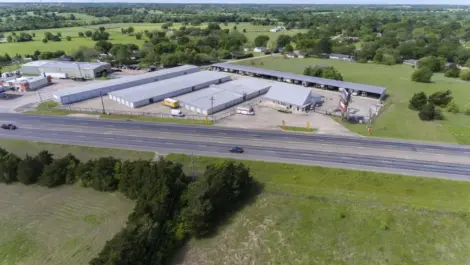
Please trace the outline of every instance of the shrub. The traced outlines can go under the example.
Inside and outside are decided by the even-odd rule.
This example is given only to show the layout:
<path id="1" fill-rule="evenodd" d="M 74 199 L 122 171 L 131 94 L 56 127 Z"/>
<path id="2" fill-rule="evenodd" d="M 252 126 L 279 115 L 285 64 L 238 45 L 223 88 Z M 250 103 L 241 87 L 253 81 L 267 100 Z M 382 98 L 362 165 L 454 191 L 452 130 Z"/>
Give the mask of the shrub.
<path id="1" fill-rule="evenodd" d="M 414 94 L 409 103 L 409 108 L 413 110 L 421 110 L 426 104 L 428 100 L 428 99 L 425 93 L 424 92 L 420 92 Z"/>
<path id="2" fill-rule="evenodd" d="M 429 97 L 429 101 L 435 105 L 441 107 L 445 107 L 452 101 L 453 97 L 452 96 L 452 92 L 449 90 L 445 90 L 447 91 L 439 91 L 434 93 L 430 96 Z"/>
<path id="3" fill-rule="evenodd" d="M 414 71 L 411 78 L 413 82 L 430 83 L 431 81 L 431 79 L 433 75 L 433 72 L 428 68 L 421 68 Z"/>
<path id="4" fill-rule="evenodd" d="M 448 68 L 445 72 L 445 76 L 447 77 L 456 78 L 460 76 L 460 72 L 461 72 L 459 68 L 455 66 L 455 64 L 452 65 L 452 66 Z"/>
<path id="5" fill-rule="evenodd" d="M 454 113 L 455 114 L 460 113 L 460 110 L 458 106 L 455 102 L 456 101 L 451 101 L 447 108 L 448 112 Z"/>
<path id="6" fill-rule="evenodd" d="M 466 71 L 461 71 L 460 74 L 460 79 L 466 81 L 470 81 L 470 70 L 464 70 Z"/>
<path id="7" fill-rule="evenodd" d="M 420 110 L 419 114 L 419 118 L 424 121 L 440 120 L 443 119 L 442 112 L 441 114 L 440 110 L 436 109 L 435 105 L 430 102 L 429 102 Z"/>
<path id="8" fill-rule="evenodd" d="M 465 109 L 464 114 L 466 115 L 470 115 L 470 106 L 469 106 Z"/>

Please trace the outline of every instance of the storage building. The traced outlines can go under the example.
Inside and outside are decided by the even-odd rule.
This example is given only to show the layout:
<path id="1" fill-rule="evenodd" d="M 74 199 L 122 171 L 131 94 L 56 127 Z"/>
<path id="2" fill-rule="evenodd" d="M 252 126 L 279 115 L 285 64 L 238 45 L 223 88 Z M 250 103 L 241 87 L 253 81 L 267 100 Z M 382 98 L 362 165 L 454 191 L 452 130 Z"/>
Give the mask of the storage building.
<path id="1" fill-rule="evenodd" d="M 264 104 L 268 104 L 278 109 L 286 109 L 295 112 L 302 112 L 307 111 L 310 107 L 312 103 L 312 93 L 311 88 L 291 84 L 281 83 L 274 83 L 269 90 L 269 92 L 264 96 L 263 101 Z"/>
<path id="2" fill-rule="evenodd" d="M 226 109 L 245 101 L 266 93 L 273 83 L 268 81 L 254 78 L 244 78 L 216 85 L 212 85 L 208 88 L 192 93 L 183 95 L 177 98 L 183 108 L 205 115 L 209 115 Z"/>
<path id="3" fill-rule="evenodd" d="M 177 98 L 176 98 L 180 103 L 181 107 L 191 111 L 206 115 L 209 115 L 228 108 L 244 101 L 243 99 L 243 95 L 222 89 L 215 86 L 210 87 L 193 93 L 186 94 Z"/>
<path id="4" fill-rule="evenodd" d="M 216 73 L 209 71 L 202 71 L 200 72 L 194 73 L 179 77 L 129 88 L 111 93 L 109 94 L 109 98 L 127 106 L 132 108 L 136 108 L 164 100 L 166 98 L 171 98 L 207 87 L 213 84 L 219 84 L 230 80 L 230 76 L 224 73 Z"/>
<path id="5" fill-rule="evenodd" d="M 198 72 L 198 67 L 189 65 L 186 65 L 177 67 L 165 69 L 140 75 L 136 75 L 123 77 L 106 81 L 95 82 L 91 84 L 82 86 L 64 89 L 60 90 L 54 94 L 54 99 L 63 104 L 68 104 L 97 97 L 101 95 L 105 95 L 113 91 L 116 91 L 153 82 L 172 78 L 192 73 Z"/>
<path id="6" fill-rule="evenodd" d="M 83 78 L 90 79 L 101 76 L 105 72 L 111 72 L 111 66 L 107 63 L 94 63 L 84 62 L 62 61 L 52 61 L 42 60 L 40 61 L 35 61 L 24 64 L 20 69 L 21 73 L 29 75 L 39 75 L 44 74 L 46 75 L 63 74 L 68 78 Z"/>

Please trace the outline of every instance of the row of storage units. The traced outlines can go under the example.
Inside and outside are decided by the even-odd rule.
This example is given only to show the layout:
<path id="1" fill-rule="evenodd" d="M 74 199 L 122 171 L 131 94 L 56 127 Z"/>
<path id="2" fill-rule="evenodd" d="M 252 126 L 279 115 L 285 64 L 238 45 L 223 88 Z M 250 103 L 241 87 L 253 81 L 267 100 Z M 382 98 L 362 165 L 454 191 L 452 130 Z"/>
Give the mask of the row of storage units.
<path id="1" fill-rule="evenodd" d="M 1 81 L 0 79 L 0 87 L 3 87 L 7 89 L 11 89 L 15 90 L 19 92 L 23 92 L 34 91 L 44 87 L 50 84 L 51 82 L 51 77 L 49 76 L 47 77 L 40 76 L 36 77 L 22 77 L 13 79 L 6 81 Z"/>
<path id="2" fill-rule="evenodd" d="M 199 71 L 197 66 L 187 65 L 176 67 L 138 75 L 123 77 L 107 81 L 97 82 L 87 85 L 64 89 L 60 90 L 53 95 L 55 100 L 63 104 L 68 104 L 102 96 L 114 91 L 124 90 L 131 87 L 135 87 L 154 82 L 173 78 L 197 72 Z"/>
<path id="3" fill-rule="evenodd" d="M 213 84 L 219 84 L 231 80 L 230 75 L 223 73 L 217 73 L 209 71 L 202 71 L 174 78 L 168 79 L 162 81 L 154 82 L 109 93 L 109 98 L 117 102 L 132 108 L 136 108 L 164 100 L 165 99 L 174 97 L 208 87 Z"/>

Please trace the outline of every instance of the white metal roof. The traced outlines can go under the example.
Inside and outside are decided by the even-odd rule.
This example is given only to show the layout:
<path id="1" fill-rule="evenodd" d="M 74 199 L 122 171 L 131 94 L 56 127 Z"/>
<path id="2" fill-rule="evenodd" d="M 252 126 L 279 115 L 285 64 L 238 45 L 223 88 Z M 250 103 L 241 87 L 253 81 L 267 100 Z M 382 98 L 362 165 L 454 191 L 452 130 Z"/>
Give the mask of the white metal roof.
<path id="1" fill-rule="evenodd" d="M 183 71 L 188 70 L 193 70 L 193 71 L 198 69 L 198 67 L 190 65 L 185 65 L 177 67 L 164 69 L 153 72 L 146 73 L 139 75 L 126 76 L 124 77 L 113 79 L 106 81 L 97 81 L 86 85 L 69 88 L 62 89 L 53 94 L 57 97 L 61 97 L 83 92 L 97 90 L 116 85 L 124 83 L 131 83 L 138 80 L 149 78 L 154 78 L 156 79 L 163 75 L 171 73 Z"/>
<path id="2" fill-rule="evenodd" d="M 202 84 L 220 79 L 228 78 L 230 75 L 223 73 L 219 72 L 207 71 L 198 72 L 156 82 L 129 88 L 109 93 L 111 95 L 125 100 L 133 103 L 167 94 L 171 92 Z"/>
<path id="3" fill-rule="evenodd" d="M 204 89 L 191 93 L 178 97 L 177 99 L 190 105 L 201 109 L 208 110 L 212 107 L 216 108 L 217 107 L 225 104 L 234 100 L 241 99 L 243 96 L 240 94 L 225 90 L 215 87 L 211 87 Z M 211 97 L 213 98 L 213 102 L 211 101 Z"/>
<path id="4" fill-rule="evenodd" d="M 264 98 L 298 106 L 302 106 L 306 104 L 309 100 L 312 92 L 311 88 L 302 86 L 284 83 L 274 83 L 273 84 Z"/>
<path id="5" fill-rule="evenodd" d="M 58 61 L 43 60 L 39 61 L 35 61 L 24 64 L 23 66 L 38 67 L 62 68 L 67 69 L 83 69 L 85 70 L 90 69 L 94 69 L 98 68 L 102 66 L 109 65 L 108 63 L 96 62 L 97 63 L 83 62 L 76 62 Z"/>
<path id="6" fill-rule="evenodd" d="M 247 77 L 243 77 L 243 78 L 217 85 L 213 85 L 213 86 L 224 90 L 229 91 L 243 95 L 244 93 L 249 94 L 257 92 L 270 87 L 275 83 L 273 82 L 257 78 Z"/>

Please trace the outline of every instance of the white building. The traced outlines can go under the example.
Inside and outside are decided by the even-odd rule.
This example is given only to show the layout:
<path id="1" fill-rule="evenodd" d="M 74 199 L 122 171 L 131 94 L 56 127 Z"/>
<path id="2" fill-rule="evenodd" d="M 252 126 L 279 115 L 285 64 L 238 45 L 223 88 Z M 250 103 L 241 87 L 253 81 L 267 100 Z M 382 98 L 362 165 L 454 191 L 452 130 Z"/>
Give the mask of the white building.
<path id="1" fill-rule="evenodd" d="M 268 92 L 264 97 L 263 101 L 263 105 L 270 106 L 276 109 L 282 109 L 294 112 L 305 112 L 310 109 L 312 102 L 311 92 L 311 88 L 297 85 L 283 83 L 279 83 L 275 82 L 271 87 Z"/>
<path id="2" fill-rule="evenodd" d="M 265 47 L 255 47 L 253 51 L 256 52 L 266 52 L 267 50 L 267 48 Z"/>

